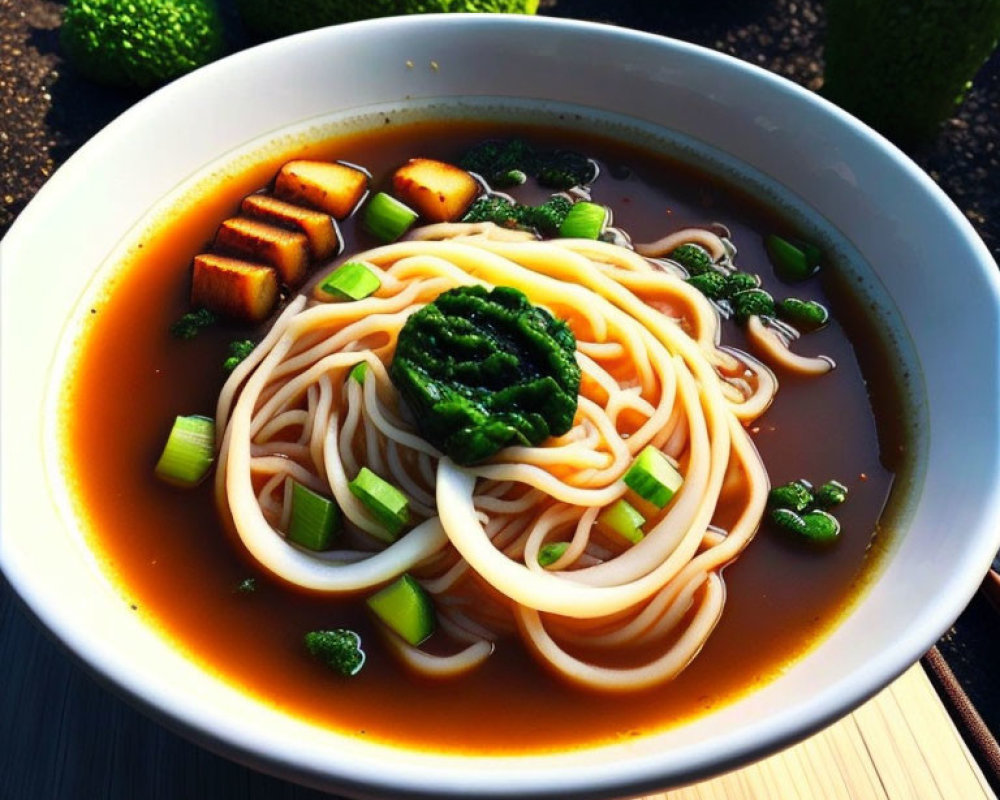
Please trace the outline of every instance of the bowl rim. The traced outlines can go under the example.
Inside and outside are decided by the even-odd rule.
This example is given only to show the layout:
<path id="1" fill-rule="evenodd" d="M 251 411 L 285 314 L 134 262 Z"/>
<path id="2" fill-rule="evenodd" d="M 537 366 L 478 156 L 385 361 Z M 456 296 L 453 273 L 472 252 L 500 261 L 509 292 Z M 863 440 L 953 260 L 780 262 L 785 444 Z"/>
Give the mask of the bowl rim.
<path id="1" fill-rule="evenodd" d="M 122 671 L 85 635 L 72 627 L 27 573 L 21 573 L 6 536 L 0 539 L 0 567 L 33 616 L 54 634 L 92 672 L 121 691 L 163 723 L 213 749 L 300 782 L 373 796 L 385 792 L 395 796 L 562 797 L 598 797 L 660 788 L 680 775 L 664 774 L 662 765 L 651 756 L 623 763 L 628 765 L 608 774 L 606 764 L 513 777 L 505 787 L 495 781 L 509 770 L 509 759 L 456 757 L 466 763 L 478 763 L 478 771 L 467 770 L 450 778 L 421 763 L 401 764 L 396 771 L 364 769 L 328 774 L 319 761 L 293 757 L 287 749 L 277 753 L 250 732 L 216 717 L 205 718 L 204 709 L 177 704 L 176 699 L 151 693 L 143 678 Z M 71 186 L 123 136 L 187 96 L 206 81 L 220 81 L 242 69 L 247 62 L 295 48 L 368 31 L 422 32 L 447 27 L 468 32 L 504 30 L 510 34 L 609 37 L 622 46 L 641 41 L 677 54 L 751 76 L 776 94 L 813 107 L 878 153 L 933 199 L 950 225 L 963 232 L 985 273 L 992 269 L 988 282 L 996 305 L 1000 305 L 1000 282 L 994 261 L 966 218 L 924 172 L 882 137 L 817 95 L 757 66 L 702 47 L 654 34 L 584 21 L 508 15 L 450 14 L 377 19 L 303 33 L 238 52 L 176 81 L 138 102 L 85 144 L 51 178 L 16 220 L 0 245 L 0 264 L 18 253 L 65 186 Z M 723 753 L 692 763 L 682 777 L 687 782 L 749 760 L 808 735 L 872 695 L 918 658 L 957 617 L 979 585 L 970 579 L 981 561 L 983 574 L 1000 543 L 1000 531 L 991 541 L 981 540 L 963 574 L 964 591 L 955 591 L 891 650 L 848 685 L 838 685 L 812 699 L 807 707 L 787 709 L 766 724 L 755 739 L 732 743 Z M 990 497 L 986 510 L 1000 513 L 1000 496 Z M 0 273 L 3 289 L 10 288 L 9 264 Z M 516 757 L 519 763 L 544 762 L 546 757 Z M 3 465 L 7 474 L 11 466 L 5 447 Z M 5 378 L 1 392 L 6 396 L 11 387 Z M 3 336 L 5 354 L 12 338 Z"/>

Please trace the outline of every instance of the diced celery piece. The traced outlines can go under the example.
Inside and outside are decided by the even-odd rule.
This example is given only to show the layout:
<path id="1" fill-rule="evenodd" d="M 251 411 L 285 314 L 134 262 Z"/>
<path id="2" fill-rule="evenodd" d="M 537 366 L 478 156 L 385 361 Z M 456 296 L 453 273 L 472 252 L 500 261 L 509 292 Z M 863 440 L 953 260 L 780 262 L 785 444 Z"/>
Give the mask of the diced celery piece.
<path id="1" fill-rule="evenodd" d="M 624 499 L 620 499 L 602 510 L 597 517 L 597 524 L 604 530 L 619 536 L 628 542 L 635 544 L 642 540 L 644 536 L 642 528 L 646 521 L 645 517 L 629 503 Z"/>
<path id="2" fill-rule="evenodd" d="M 411 227 L 418 217 L 417 212 L 396 198 L 384 192 L 379 192 L 372 196 L 365 209 L 364 222 L 365 228 L 377 238 L 384 242 L 391 242 L 397 240 Z"/>
<path id="3" fill-rule="evenodd" d="M 436 619 L 432 599 L 419 583 L 408 574 L 405 574 L 367 599 L 367 605 L 376 616 L 392 630 L 413 646 L 418 646 L 434 632 L 436 625 Z"/>
<path id="4" fill-rule="evenodd" d="M 368 369 L 368 364 L 365 360 L 355 365 L 350 371 L 349 378 L 354 380 L 363 386 Z"/>
<path id="5" fill-rule="evenodd" d="M 569 542 L 554 542 L 543 545 L 539 550 L 538 557 L 539 566 L 547 567 L 556 562 L 565 553 L 569 546 Z"/>
<path id="6" fill-rule="evenodd" d="M 380 288 L 381 283 L 377 275 L 361 262 L 346 262 L 328 275 L 320 285 L 321 290 L 341 300 L 354 301 L 368 297 Z"/>
<path id="7" fill-rule="evenodd" d="M 300 483 L 293 481 L 291 514 L 287 536 L 289 540 L 310 550 L 319 551 L 329 549 L 336 535 L 341 528 L 342 518 L 340 510 L 334 501 L 315 492 Z"/>
<path id="8" fill-rule="evenodd" d="M 598 239 L 603 230 L 607 220 L 607 209 L 601 205 L 586 201 L 579 201 L 573 204 L 559 228 L 559 237 L 564 238 Z"/>
<path id="9" fill-rule="evenodd" d="M 361 501 L 385 530 L 385 536 L 379 537 L 388 542 L 394 542 L 398 537 L 409 520 L 408 500 L 402 492 L 366 467 L 362 467 L 355 479 L 349 482 L 348 487 Z"/>
<path id="10" fill-rule="evenodd" d="M 624 481 L 636 494 L 660 508 L 666 506 L 683 483 L 683 477 L 662 452 L 652 446 L 647 446 L 637 457 L 624 476 Z"/>
<path id="11" fill-rule="evenodd" d="M 200 415 L 176 416 L 167 441 L 155 468 L 155 474 L 167 483 L 183 488 L 193 487 L 200 483 L 207 474 L 214 460 L 215 424 L 213 419 Z"/>

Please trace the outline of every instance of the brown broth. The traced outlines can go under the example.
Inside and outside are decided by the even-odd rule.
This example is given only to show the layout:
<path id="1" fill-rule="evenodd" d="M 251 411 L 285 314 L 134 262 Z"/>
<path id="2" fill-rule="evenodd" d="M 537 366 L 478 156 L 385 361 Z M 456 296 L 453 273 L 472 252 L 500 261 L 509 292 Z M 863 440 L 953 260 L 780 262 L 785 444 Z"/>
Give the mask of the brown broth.
<path id="1" fill-rule="evenodd" d="M 136 245 L 104 297 L 93 309 L 67 393 L 66 451 L 78 506 L 94 543 L 129 603 L 205 668 L 287 713 L 366 738 L 439 751 L 518 753 L 585 746 L 660 730 L 722 705 L 771 679 L 824 635 L 854 600 L 877 563 L 872 545 L 893 475 L 882 463 L 872 408 L 858 361 L 840 321 L 802 340 L 799 350 L 832 355 L 839 368 L 820 379 L 783 378 L 776 403 L 754 426 L 754 436 L 774 484 L 803 476 L 817 483 L 834 477 L 848 484 L 851 499 L 836 512 L 845 530 L 838 546 L 819 552 L 794 545 L 765 525 L 741 558 L 725 570 L 728 598 L 723 618 L 704 650 L 678 679 L 665 686 L 631 695 L 604 696 L 569 687 L 537 666 L 516 641 L 503 641 L 483 669 L 461 680 L 437 682 L 408 675 L 386 652 L 367 618 L 345 602 L 297 592 L 266 576 L 223 531 L 207 485 L 190 492 L 172 490 L 154 479 L 152 468 L 175 414 L 213 413 L 226 342 L 244 335 L 238 330 L 212 331 L 189 343 L 172 340 L 167 329 L 186 309 L 188 264 L 243 195 L 264 185 L 283 160 L 292 156 L 339 158 L 371 168 L 377 185 L 392 168 L 413 155 L 454 159 L 466 146 L 498 131 L 471 124 L 388 126 L 376 133 L 316 143 L 277 155 L 218 182 L 212 191 L 179 209 Z M 593 198 L 615 207 L 615 223 L 643 242 L 685 224 L 725 223 L 732 232 L 742 270 L 760 273 L 774 293 L 826 300 L 817 280 L 791 290 L 775 283 L 761 243 L 761 234 L 789 227 L 739 190 L 643 152 L 603 139 L 574 136 L 571 145 L 600 159 L 606 167 Z M 300 639 L 308 629 L 354 626 L 364 639 L 369 661 L 356 679 L 339 679 L 306 655 Z M 838 296 L 833 317 L 850 323 L 857 310 Z M 343 232 L 355 250 L 369 245 L 349 221 Z M 530 131 L 533 139 L 566 141 L 566 132 Z M 257 578 L 258 591 L 241 594 L 236 587 L 249 575 Z M 738 331 L 727 323 L 724 343 L 740 346 Z M 475 708 L 475 723 L 464 711 Z"/>

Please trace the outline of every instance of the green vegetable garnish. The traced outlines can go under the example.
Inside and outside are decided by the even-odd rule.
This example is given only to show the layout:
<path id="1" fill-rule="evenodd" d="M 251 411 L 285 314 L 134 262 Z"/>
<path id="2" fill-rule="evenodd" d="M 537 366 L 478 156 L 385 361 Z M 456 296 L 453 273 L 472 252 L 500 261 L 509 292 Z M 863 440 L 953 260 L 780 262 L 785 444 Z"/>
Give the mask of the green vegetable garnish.
<path id="1" fill-rule="evenodd" d="M 714 300 L 722 299 L 727 296 L 726 292 L 727 288 L 727 280 L 725 275 L 711 268 L 710 270 L 693 275 L 685 280 L 697 289 L 709 299 Z"/>
<path id="2" fill-rule="evenodd" d="M 342 521 L 341 511 L 334 501 L 315 492 L 297 482 L 293 482 L 291 514 L 287 536 L 288 540 L 314 551 L 321 551 L 329 549 L 341 527 Z"/>
<path id="3" fill-rule="evenodd" d="M 547 567 L 556 562 L 565 553 L 569 546 L 569 542 L 556 542 L 545 544 L 539 549 L 538 560 L 540 566 Z"/>
<path id="4" fill-rule="evenodd" d="M 539 206 L 524 205 L 512 202 L 503 196 L 486 194 L 476 199 L 462 218 L 462 222 L 492 222 L 501 227 L 510 228 L 535 229 L 544 234 L 552 235 L 558 232 L 560 227 L 573 203 L 566 197 L 557 194 Z"/>
<path id="5" fill-rule="evenodd" d="M 252 594 L 256 592 L 258 588 L 256 578 L 252 577 L 248 577 L 240 581 L 236 588 L 236 592 L 240 594 Z"/>
<path id="6" fill-rule="evenodd" d="M 349 372 L 349 379 L 352 379 L 363 386 L 368 370 L 368 364 L 365 360 L 355 365 Z"/>
<path id="7" fill-rule="evenodd" d="M 548 437 L 568 432 L 576 412 L 581 373 L 575 359 L 575 340 L 568 326 L 540 307 L 534 306 L 523 293 L 514 288 L 470 286 L 449 290 L 408 318 L 398 337 L 397 346 L 389 374 L 425 438 L 459 464 L 468 465 L 482 461 L 507 445 L 537 445 Z"/>
<path id="8" fill-rule="evenodd" d="M 202 308 L 185 314 L 170 326 L 170 334 L 175 338 L 186 340 L 196 337 L 202 330 L 215 324 L 218 319 L 216 315 L 207 309 Z"/>
<path id="9" fill-rule="evenodd" d="M 646 521 L 642 514 L 624 499 L 619 500 L 602 510 L 597 517 L 597 524 L 606 530 L 616 534 L 628 542 L 634 544 L 639 542 L 645 537 L 642 528 Z"/>
<path id="10" fill-rule="evenodd" d="M 578 201 L 572 205 L 561 224 L 558 233 L 561 238 L 598 239 L 604 229 L 608 215 L 607 209 L 601 205 L 586 201 Z"/>
<path id="11" fill-rule="evenodd" d="M 407 573 L 367 599 L 366 603 L 375 615 L 392 630 L 413 646 L 417 646 L 429 637 L 436 628 L 436 618 L 431 598 L 419 583 Z"/>
<path id="12" fill-rule="evenodd" d="M 848 490 L 846 486 L 838 481 L 831 480 L 818 488 L 815 493 L 815 503 L 822 508 L 831 508 L 844 502 L 847 498 Z"/>
<path id="13" fill-rule="evenodd" d="M 767 291 L 758 288 L 741 291 L 732 296 L 731 300 L 736 321 L 742 324 L 751 316 L 767 317 L 775 315 L 775 306 L 773 298 Z"/>
<path id="14" fill-rule="evenodd" d="M 597 178 L 596 166 L 592 160 L 575 151 L 558 150 L 543 154 L 539 157 L 537 169 L 537 180 L 543 186 L 550 188 L 562 190 L 591 183 Z"/>
<path id="15" fill-rule="evenodd" d="M 541 151 L 520 139 L 489 140 L 472 147 L 461 159 L 459 164 L 462 168 L 480 175 L 492 188 L 506 188 L 524 184 L 528 175 L 534 176 L 542 186 L 562 190 L 591 183 L 597 178 L 596 163 L 579 153 L 565 150 Z M 505 4 L 504 0 L 499 0 L 500 7 Z M 490 9 L 502 12 L 503 8 Z"/>
<path id="16" fill-rule="evenodd" d="M 775 270 L 775 274 L 782 280 L 788 282 L 796 282 L 804 280 L 815 274 L 819 268 L 820 251 L 815 246 L 802 243 L 793 243 L 781 237 L 772 234 L 765 237 L 765 247 Z"/>
<path id="17" fill-rule="evenodd" d="M 366 467 L 362 467 L 355 479 L 349 482 L 348 487 L 353 494 L 358 497 L 375 518 L 385 528 L 385 535 L 379 537 L 388 542 L 395 541 L 409 521 L 409 502 L 402 492 Z"/>
<path id="18" fill-rule="evenodd" d="M 823 305 L 814 301 L 805 301 L 794 298 L 785 298 L 777 304 L 777 313 L 779 317 L 803 332 L 809 332 L 817 330 L 825 325 L 829 319 L 829 313 Z"/>
<path id="19" fill-rule="evenodd" d="M 419 216 L 417 212 L 394 197 L 384 192 L 379 192 L 371 197 L 365 209 L 363 222 L 366 229 L 380 240 L 387 243 L 397 240 L 412 226 Z"/>
<path id="20" fill-rule="evenodd" d="M 758 276 L 749 273 L 741 272 L 734 272 L 725 277 L 724 297 L 730 298 L 741 292 L 760 288 L 760 281 Z"/>
<path id="21" fill-rule="evenodd" d="M 369 296 L 380 288 L 381 283 L 377 275 L 367 266 L 360 262 L 348 262 L 343 264 L 327 276 L 319 286 L 322 291 L 340 300 L 347 301 L 356 301 Z"/>
<path id="22" fill-rule="evenodd" d="M 91 80 L 108 85 L 148 89 L 173 79 L 221 56 L 224 49 L 223 24 L 215 4 L 209 0 L 69 0 L 64 12 L 59 41 L 63 51 L 76 69 Z"/>
<path id="23" fill-rule="evenodd" d="M 207 474 L 214 460 L 215 424 L 213 419 L 199 415 L 176 417 L 165 446 L 155 468 L 155 474 L 166 482 L 179 487 L 188 488 L 195 486 L 202 481 Z"/>
<path id="24" fill-rule="evenodd" d="M 816 501 L 810 485 L 806 481 L 798 480 L 771 489 L 768 499 L 768 504 L 773 508 L 783 508 L 799 512 L 805 511 Z"/>
<path id="25" fill-rule="evenodd" d="M 228 356 L 223 364 L 224 371 L 228 373 L 233 371 L 254 349 L 256 345 L 252 340 L 239 340 L 230 342 L 228 349 Z"/>
<path id="26" fill-rule="evenodd" d="M 361 647 L 361 638 L 356 632 L 342 628 L 329 630 L 318 630 L 307 633 L 304 637 L 304 644 L 310 654 L 344 677 L 354 676 L 361 670 L 367 657 Z"/>
<path id="27" fill-rule="evenodd" d="M 800 515 L 788 508 L 778 508 L 771 511 L 771 519 L 780 528 L 812 543 L 819 544 L 828 544 L 833 542 L 838 538 L 840 531 L 840 525 L 836 518 L 823 510 L 815 509 Z"/>
<path id="28" fill-rule="evenodd" d="M 678 246 L 668 254 L 668 258 L 679 264 L 693 277 L 714 270 L 712 258 L 706 249 L 699 245 L 692 243 L 686 243 Z"/>
<path id="29" fill-rule="evenodd" d="M 643 449 L 623 476 L 624 483 L 642 498 L 661 508 L 667 505 L 683 483 L 683 477 L 660 450 L 650 445 Z"/>

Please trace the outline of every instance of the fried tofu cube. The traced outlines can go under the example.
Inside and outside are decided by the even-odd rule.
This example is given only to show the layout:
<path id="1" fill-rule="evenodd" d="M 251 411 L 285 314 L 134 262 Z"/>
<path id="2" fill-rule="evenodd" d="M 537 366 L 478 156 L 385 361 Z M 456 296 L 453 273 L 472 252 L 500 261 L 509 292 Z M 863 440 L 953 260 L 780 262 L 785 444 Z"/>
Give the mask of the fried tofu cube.
<path id="1" fill-rule="evenodd" d="M 224 221 L 216 232 L 215 248 L 254 261 L 260 261 L 274 268 L 285 285 L 292 288 L 299 286 L 308 274 L 310 262 L 310 249 L 308 240 L 304 233 L 288 230 L 246 217 L 236 217 Z"/>
<path id="2" fill-rule="evenodd" d="M 223 316 L 240 321 L 255 323 L 265 320 L 271 313 L 277 303 L 279 295 L 279 281 L 276 271 L 268 266 L 209 253 L 194 257 L 191 296 L 192 306 L 206 308 Z"/>
<path id="3" fill-rule="evenodd" d="M 295 203 L 301 203 L 327 213 L 339 220 L 346 218 L 359 204 L 368 190 L 369 176 L 359 169 L 341 163 L 306 160 L 295 160 L 284 164 L 275 179 L 274 194 L 279 198 Z"/>
<path id="4" fill-rule="evenodd" d="M 337 227 L 329 214 L 287 202 L 266 194 L 251 194 L 242 201 L 241 209 L 242 213 L 268 223 L 299 231 L 308 239 L 311 256 L 314 261 L 323 261 L 335 255 L 340 249 L 340 239 Z"/>
<path id="5" fill-rule="evenodd" d="M 472 175 L 459 167 L 444 162 L 422 158 L 414 158 L 396 170 L 392 179 L 393 191 L 398 198 L 416 210 L 426 219 L 432 222 L 450 222 L 458 220 L 466 211 L 480 190 L 480 185 Z"/>

